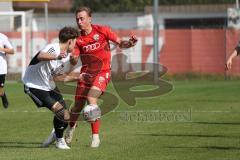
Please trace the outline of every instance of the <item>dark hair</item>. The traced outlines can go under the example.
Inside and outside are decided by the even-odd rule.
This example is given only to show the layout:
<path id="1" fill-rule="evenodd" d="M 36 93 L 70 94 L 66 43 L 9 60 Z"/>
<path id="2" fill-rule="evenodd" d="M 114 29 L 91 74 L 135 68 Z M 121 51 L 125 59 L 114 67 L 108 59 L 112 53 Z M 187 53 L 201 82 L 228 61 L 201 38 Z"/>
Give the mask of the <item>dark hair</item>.
<path id="1" fill-rule="evenodd" d="M 77 38 L 79 34 L 78 30 L 72 27 L 66 27 L 62 28 L 59 32 L 59 36 L 58 34 L 59 40 L 62 44 L 63 43 L 67 42 L 69 39 L 73 39 Z"/>
<path id="2" fill-rule="evenodd" d="M 91 9 L 89 7 L 81 6 L 82 7 L 78 7 L 75 11 L 75 15 L 76 15 L 80 12 L 84 11 L 89 15 L 87 16 L 91 17 L 92 13 Z"/>

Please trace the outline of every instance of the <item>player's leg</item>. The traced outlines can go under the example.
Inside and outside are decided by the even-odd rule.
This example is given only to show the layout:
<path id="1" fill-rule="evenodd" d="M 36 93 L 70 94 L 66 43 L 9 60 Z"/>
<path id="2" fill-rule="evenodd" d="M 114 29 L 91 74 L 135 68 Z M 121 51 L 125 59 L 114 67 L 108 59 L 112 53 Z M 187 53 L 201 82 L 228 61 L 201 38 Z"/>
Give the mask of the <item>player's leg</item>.
<path id="1" fill-rule="evenodd" d="M 91 125 L 92 133 L 92 138 L 91 147 L 96 148 L 94 147 L 99 147 L 100 143 L 99 133 L 100 125 L 100 117 L 99 119 L 101 112 L 99 114 L 100 109 L 97 104 L 99 98 L 102 94 L 102 93 L 101 89 L 95 86 L 92 86 L 88 94 L 88 97 L 87 97 L 89 105 L 93 106 L 95 107 L 94 111 L 95 110 L 93 115 L 98 116 L 96 117 L 92 117 L 93 121 L 89 121 Z"/>
<path id="2" fill-rule="evenodd" d="M 8 100 L 6 94 L 4 90 L 5 78 L 6 75 L 5 74 L 1 74 L 0 77 L 0 96 L 2 100 L 2 104 L 4 108 L 8 108 L 9 102 L 8 104 Z"/>
<path id="3" fill-rule="evenodd" d="M 54 129 L 46 140 L 44 141 L 43 146 L 46 147 L 48 146 L 56 140 L 57 140 L 56 147 L 62 149 L 70 149 L 66 144 L 64 139 L 63 138 L 63 133 L 66 128 L 68 124 L 69 117 L 69 113 L 66 109 L 66 107 L 63 98 L 59 92 L 53 91 L 46 91 L 38 89 L 33 88 L 29 88 L 25 86 L 24 89 L 25 93 L 27 93 L 35 103 L 38 107 L 47 107 L 47 108 L 55 113 L 54 120 L 53 118 Z"/>
<path id="4" fill-rule="evenodd" d="M 89 87 L 85 84 L 81 82 L 79 82 L 76 90 L 75 101 L 74 105 L 71 109 L 70 114 L 70 118 L 69 125 L 66 131 L 65 138 L 67 144 L 70 144 L 72 140 L 75 128 L 76 128 L 78 118 L 81 111 L 86 103 L 86 99 L 88 91 L 89 91 Z"/>
<path id="5" fill-rule="evenodd" d="M 73 107 L 72 109 L 71 107 L 70 115 L 70 119 L 68 127 L 66 131 L 65 138 L 66 143 L 70 145 L 72 141 L 74 132 L 77 125 L 77 120 L 78 122 L 79 115 L 86 102 L 86 99 L 75 99 L 75 103 Z"/>
<path id="6" fill-rule="evenodd" d="M 43 146 L 43 147 L 47 147 L 55 141 L 56 141 L 56 147 L 60 149 L 70 149 L 70 147 L 68 147 L 63 137 L 64 130 L 66 129 L 68 125 L 68 121 L 70 116 L 68 112 L 65 108 L 65 106 L 57 101 L 51 108 L 50 106 L 51 110 L 55 113 L 55 115 L 53 119 L 53 124 L 54 128 L 47 139 L 44 141 Z"/>
<path id="7" fill-rule="evenodd" d="M 110 70 L 109 72 L 105 72 L 101 73 L 96 77 L 90 90 L 87 97 L 89 105 L 95 106 L 94 113 L 93 115 L 97 117 L 93 117 L 94 121 L 90 122 L 92 131 L 92 140 L 91 147 L 96 148 L 94 147 L 99 147 L 100 143 L 99 133 L 100 127 L 100 123 L 101 111 L 97 104 L 98 100 L 100 97 L 105 91 L 108 83 L 109 83 L 110 79 Z"/>
<path id="8" fill-rule="evenodd" d="M 55 113 L 54 120 L 53 118 L 53 123 L 55 131 L 56 139 L 56 147 L 60 149 L 71 149 L 67 145 L 64 138 L 63 137 L 64 130 L 67 128 L 69 119 L 70 119 L 70 115 L 65 102 L 63 99 L 62 95 L 61 95 L 59 90 L 56 88 L 55 90 L 50 92 L 50 97 L 56 101 L 52 106 L 50 109 Z M 51 104 L 47 105 L 50 106 L 51 106 Z"/>
<path id="9" fill-rule="evenodd" d="M 86 103 L 86 98 L 82 98 L 78 99 L 75 99 L 75 101 L 74 105 L 71 109 L 70 114 L 70 119 L 69 126 L 72 127 L 76 127 L 78 118 L 79 118 L 80 113 L 85 105 Z"/>
<path id="10" fill-rule="evenodd" d="M 69 126 L 73 128 L 76 127 L 77 122 L 79 115 L 79 114 L 83 108 L 86 103 L 87 99 L 87 95 L 89 91 L 89 89 L 90 87 L 86 84 L 82 82 L 79 82 L 76 89 L 75 97 L 75 101 L 74 105 L 71 109 L 70 114 L 70 121 Z"/>

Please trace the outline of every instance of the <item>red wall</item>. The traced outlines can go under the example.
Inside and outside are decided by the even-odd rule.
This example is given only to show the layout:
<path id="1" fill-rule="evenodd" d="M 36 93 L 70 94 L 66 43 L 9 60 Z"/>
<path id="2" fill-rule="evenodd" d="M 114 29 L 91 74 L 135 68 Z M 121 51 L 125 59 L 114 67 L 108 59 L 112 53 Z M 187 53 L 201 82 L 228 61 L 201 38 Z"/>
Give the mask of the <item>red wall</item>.
<path id="1" fill-rule="evenodd" d="M 161 50 L 160 55 L 160 63 L 167 67 L 169 73 L 199 72 L 200 73 L 216 73 L 225 74 L 225 65 L 226 57 L 230 57 L 229 56 L 237 44 L 238 42 L 240 32 L 235 30 L 230 30 L 226 31 L 221 29 L 194 29 L 190 30 L 177 29 L 173 30 L 161 30 L 160 33 L 164 40 L 164 44 Z M 141 53 L 137 55 L 142 57 L 142 63 L 146 63 L 146 62 L 150 55 L 153 45 L 146 44 L 146 39 L 147 37 L 151 39 L 152 35 L 152 32 L 148 30 L 116 30 L 116 33 L 121 37 L 126 37 L 132 34 L 136 34 L 141 40 L 141 45 L 137 46 Z M 240 59 L 236 58 L 233 62 L 232 70 L 227 72 L 229 74 L 240 74 Z M 49 40 L 56 38 L 58 33 L 55 31 L 53 32 L 49 32 Z M 44 32 L 38 32 L 33 34 L 34 38 L 37 37 L 44 38 Z M 6 33 L 11 40 L 11 36 L 15 38 L 17 34 L 20 38 L 19 34 Z"/>

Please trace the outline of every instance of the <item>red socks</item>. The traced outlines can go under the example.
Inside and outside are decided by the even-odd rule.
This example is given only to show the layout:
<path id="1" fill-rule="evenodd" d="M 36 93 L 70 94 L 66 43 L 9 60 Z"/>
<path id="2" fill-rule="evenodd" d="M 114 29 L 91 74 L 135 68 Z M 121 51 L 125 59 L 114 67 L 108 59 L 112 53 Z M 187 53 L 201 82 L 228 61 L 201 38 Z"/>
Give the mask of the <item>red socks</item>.
<path id="1" fill-rule="evenodd" d="M 92 133 L 93 134 L 98 134 L 99 132 L 100 124 L 100 120 L 99 119 L 97 120 L 96 121 L 91 123 Z"/>

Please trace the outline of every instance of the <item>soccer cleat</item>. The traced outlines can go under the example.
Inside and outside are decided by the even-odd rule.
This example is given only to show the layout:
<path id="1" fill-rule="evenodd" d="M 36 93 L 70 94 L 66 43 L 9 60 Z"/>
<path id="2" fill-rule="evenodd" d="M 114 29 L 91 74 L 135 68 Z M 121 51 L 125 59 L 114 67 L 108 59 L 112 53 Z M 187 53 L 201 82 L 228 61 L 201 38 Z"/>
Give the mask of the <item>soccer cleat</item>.
<path id="1" fill-rule="evenodd" d="M 94 148 L 98 148 L 100 146 L 100 142 L 99 135 L 97 134 L 93 134 L 92 137 L 91 147 Z"/>
<path id="2" fill-rule="evenodd" d="M 9 105 L 7 97 L 5 93 L 4 93 L 2 97 L 1 95 L 2 100 L 2 104 L 5 109 L 8 108 L 8 104 Z"/>
<path id="3" fill-rule="evenodd" d="M 71 140 L 72 141 L 75 128 L 76 127 L 72 127 L 68 126 L 68 127 L 65 134 L 65 140 L 67 144 L 71 144 Z"/>
<path id="4" fill-rule="evenodd" d="M 66 143 L 64 138 L 57 138 L 56 143 L 56 148 L 61 149 L 70 149 L 70 148 Z"/>
<path id="5" fill-rule="evenodd" d="M 47 139 L 43 142 L 42 147 L 47 147 L 55 141 L 56 141 L 55 129 L 53 129 L 51 133 Z"/>

